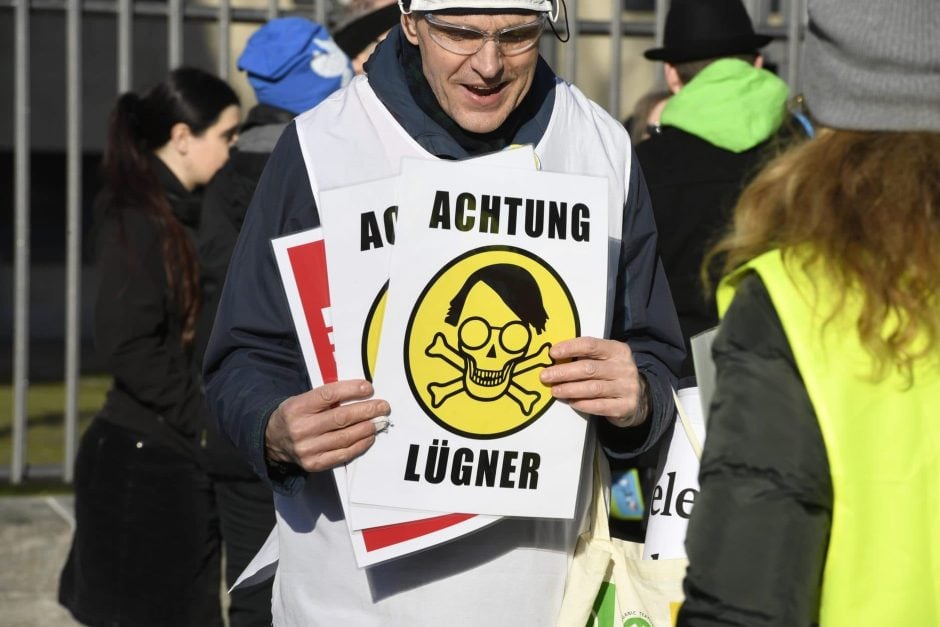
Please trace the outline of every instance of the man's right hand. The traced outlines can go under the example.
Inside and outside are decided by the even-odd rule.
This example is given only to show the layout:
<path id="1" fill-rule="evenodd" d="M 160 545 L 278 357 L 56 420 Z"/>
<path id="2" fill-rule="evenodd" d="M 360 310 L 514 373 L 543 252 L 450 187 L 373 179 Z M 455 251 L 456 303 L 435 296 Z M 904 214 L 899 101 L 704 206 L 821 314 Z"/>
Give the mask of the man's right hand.
<path id="1" fill-rule="evenodd" d="M 373 418 L 388 416 L 391 407 L 385 400 L 368 398 L 373 394 L 373 386 L 366 380 L 347 380 L 327 384 L 283 401 L 271 415 L 265 430 L 266 458 L 271 462 L 285 462 L 297 464 L 309 473 L 328 470 L 348 462 L 368 449 L 375 440 L 375 434 L 387 425 L 386 421 L 372 422 Z"/>

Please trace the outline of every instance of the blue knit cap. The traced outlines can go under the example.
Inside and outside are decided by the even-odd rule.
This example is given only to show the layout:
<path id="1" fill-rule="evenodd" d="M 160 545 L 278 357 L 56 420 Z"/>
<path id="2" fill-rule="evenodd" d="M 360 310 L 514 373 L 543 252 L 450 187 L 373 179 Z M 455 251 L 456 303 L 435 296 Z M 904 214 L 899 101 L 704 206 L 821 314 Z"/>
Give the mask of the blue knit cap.
<path id="1" fill-rule="evenodd" d="M 259 102 L 298 114 L 313 107 L 333 92 L 351 80 L 353 71 L 349 60 L 335 43 L 324 26 L 303 17 L 285 17 L 271 20 L 251 35 L 238 61 L 238 68 L 246 72 Z"/>

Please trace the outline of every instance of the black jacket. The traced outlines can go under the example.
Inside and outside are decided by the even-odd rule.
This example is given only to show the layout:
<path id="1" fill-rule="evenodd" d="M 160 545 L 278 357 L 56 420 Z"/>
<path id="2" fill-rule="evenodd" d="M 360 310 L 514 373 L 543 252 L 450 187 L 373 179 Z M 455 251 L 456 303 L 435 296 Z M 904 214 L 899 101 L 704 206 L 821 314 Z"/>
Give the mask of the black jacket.
<path id="1" fill-rule="evenodd" d="M 99 203 L 97 222 L 95 227 L 97 288 L 94 318 L 95 348 L 115 380 L 99 417 L 152 437 L 164 445 L 189 455 L 200 456 L 205 420 L 205 404 L 191 348 L 183 348 L 181 340 L 183 320 L 175 298 L 169 288 L 163 260 L 163 230 L 157 219 L 139 208 L 112 206 L 106 189 Z M 199 222 L 200 198 L 188 192 L 159 159 L 154 158 L 153 163 L 173 211 L 191 239 Z"/>
<path id="2" fill-rule="evenodd" d="M 285 110 L 261 104 L 250 110 L 229 159 L 205 189 L 201 219 L 197 237 L 203 299 L 195 341 L 196 358 L 200 368 L 214 321 L 226 274 L 245 215 L 265 166 L 278 138 L 295 115 Z M 212 474 L 245 479 L 257 478 L 250 466 L 237 451 L 228 438 L 219 432 L 216 420 L 209 419 L 207 432 L 209 467 Z"/>
<path id="3" fill-rule="evenodd" d="M 700 471 L 700 488 L 687 531 L 686 546 L 690 563 L 684 586 L 686 599 L 678 618 L 679 627 L 807 627 L 817 622 L 820 589 L 833 507 L 833 487 L 822 433 L 781 323 L 763 283 L 755 273 L 743 279 L 712 347 L 718 373 Z"/>
<path id="4" fill-rule="evenodd" d="M 687 356 L 679 378 L 694 376 L 689 341 L 693 335 L 713 327 L 719 322 L 714 299 L 706 298 L 699 273 L 705 253 L 723 234 L 729 224 L 732 210 L 741 191 L 772 152 L 775 140 L 771 139 L 745 152 L 737 153 L 719 148 L 696 136 L 674 127 L 665 126 L 660 133 L 640 143 L 636 150 L 648 186 L 659 236 L 659 250 L 686 343 Z"/>

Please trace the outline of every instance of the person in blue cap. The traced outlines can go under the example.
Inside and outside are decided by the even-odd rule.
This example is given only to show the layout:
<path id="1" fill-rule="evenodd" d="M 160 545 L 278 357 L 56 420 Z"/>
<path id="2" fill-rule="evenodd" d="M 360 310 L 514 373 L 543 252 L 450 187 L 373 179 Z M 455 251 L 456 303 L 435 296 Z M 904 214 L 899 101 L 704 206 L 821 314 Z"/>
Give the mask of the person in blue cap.
<path id="1" fill-rule="evenodd" d="M 197 354 L 200 361 L 214 320 L 222 285 L 245 213 L 263 169 L 282 131 L 295 116 L 313 107 L 350 80 L 354 75 L 349 60 L 336 44 L 324 26 L 303 17 L 284 17 L 269 21 L 250 37 L 238 61 L 238 69 L 245 71 L 259 103 L 250 110 L 226 166 L 214 178 L 205 191 L 198 244 L 204 302 L 197 332 Z M 230 588 L 276 524 L 271 489 L 259 479 L 226 438 L 213 428 L 209 433 L 210 472 L 214 480 L 222 536 L 226 551 L 226 584 Z M 229 618 L 231 627 L 271 626 L 271 586 L 269 582 L 232 591 Z"/>

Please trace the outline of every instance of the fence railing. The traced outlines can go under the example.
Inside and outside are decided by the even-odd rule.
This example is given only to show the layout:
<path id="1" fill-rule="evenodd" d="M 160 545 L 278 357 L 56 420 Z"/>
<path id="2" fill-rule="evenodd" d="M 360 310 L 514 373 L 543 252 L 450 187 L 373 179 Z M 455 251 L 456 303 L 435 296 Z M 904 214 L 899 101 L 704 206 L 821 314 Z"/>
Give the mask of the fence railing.
<path id="1" fill-rule="evenodd" d="M 260 7 L 233 7 L 230 0 L 219 0 L 216 6 L 185 4 L 183 0 L 0 0 L 0 17 L 12 10 L 14 21 L 13 111 L 14 183 L 13 361 L 10 482 L 17 484 L 24 480 L 28 466 L 26 451 L 30 321 L 30 146 L 31 37 L 55 37 L 54 32 L 33 32 L 30 20 L 34 13 L 52 13 L 64 15 L 66 37 L 65 142 L 66 162 L 66 218 L 64 372 L 65 385 L 64 444 L 61 468 L 52 473 L 71 482 L 78 435 L 78 389 L 81 339 L 82 161 L 83 142 L 82 55 L 83 17 L 91 15 L 116 15 L 116 82 L 118 94 L 129 90 L 133 82 L 134 25 L 141 18 L 164 18 L 167 31 L 166 51 L 168 68 L 178 66 L 183 58 L 183 31 L 185 23 L 215 23 L 217 32 L 215 44 L 219 76 L 229 79 L 232 49 L 230 34 L 233 24 L 258 24 L 282 14 L 304 14 L 325 24 L 330 0 L 315 0 L 311 7 L 285 9 L 275 0 L 260 0 Z M 580 37 L 606 37 L 610 39 L 608 111 L 620 116 L 622 42 L 627 38 L 644 37 L 661 42 L 669 2 L 660 0 L 644 19 L 624 18 L 623 0 L 609 0 L 611 20 L 576 19 L 580 6 L 606 0 L 566 0 L 570 27 L 568 44 L 560 44 L 547 38 L 542 50 L 569 81 L 578 83 L 578 44 Z M 807 0 L 744 0 L 759 32 L 786 42 L 786 79 L 794 91 L 798 84 L 798 60 Z"/>

